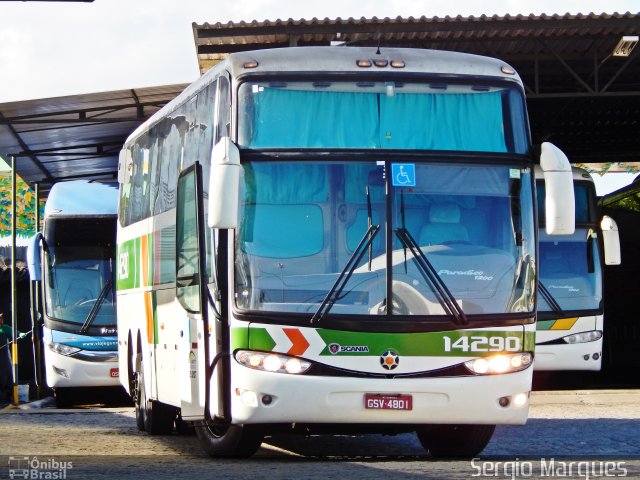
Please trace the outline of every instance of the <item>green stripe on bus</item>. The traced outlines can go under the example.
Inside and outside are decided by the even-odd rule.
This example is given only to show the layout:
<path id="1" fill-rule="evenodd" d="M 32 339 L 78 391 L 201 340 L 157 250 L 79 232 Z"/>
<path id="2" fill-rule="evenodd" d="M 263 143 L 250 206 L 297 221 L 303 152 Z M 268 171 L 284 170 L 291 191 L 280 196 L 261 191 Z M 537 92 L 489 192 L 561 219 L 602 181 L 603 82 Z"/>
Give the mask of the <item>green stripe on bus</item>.
<path id="1" fill-rule="evenodd" d="M 320 355 L 363 356 L 380 354 L 387 350 L 393 350 L 402 355 L 415 356 L 476 356 L 489 355 L 503 350 L 524 351 L 533 351 L 535 347 L 535 332 L 524 332 L 524 340 L 521 332 L 495 330 L 495 331 L 478 330 L 408 333 L 382 333 L 352 332 L 318 329 L 317 333 L 326 344 Z M 249 348 L 255 350 L 272 351 L 276 345 L 267 328 L 261 327 L 245 328 L 232 328 L 232 348 Z M 337 348 L 337 353 L 331 353 L 330 348 L 332 344 Z M 277 325 L 272 328 L 282 328 Z"/>

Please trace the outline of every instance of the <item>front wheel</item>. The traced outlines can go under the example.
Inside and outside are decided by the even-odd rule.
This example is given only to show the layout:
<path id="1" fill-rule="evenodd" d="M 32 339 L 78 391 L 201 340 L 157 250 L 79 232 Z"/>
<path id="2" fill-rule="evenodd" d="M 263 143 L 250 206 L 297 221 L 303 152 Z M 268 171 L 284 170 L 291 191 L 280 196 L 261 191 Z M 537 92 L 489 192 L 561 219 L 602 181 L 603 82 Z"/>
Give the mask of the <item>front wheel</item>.
<path id="1" fill-rule="evenodd" d="M 264 434 L 256 428 L 251 426 L 235 425 L 218 425 L 208 422 L 206 424 L 195 426 L 196 434 L 202 447 L 209 456 L 216 457 L 249 457 L 255 453 L 259 448 L 264 438 Z"/>
<path id="2" fill-rule="evenodd" d="M 416 432 L 419 440 L 423 447 L 433 456 L 437 458 L 472 458 L 478 455 L 488 444 L 495 430 L 495 425 L 425 425 L 418 428 Z"/>

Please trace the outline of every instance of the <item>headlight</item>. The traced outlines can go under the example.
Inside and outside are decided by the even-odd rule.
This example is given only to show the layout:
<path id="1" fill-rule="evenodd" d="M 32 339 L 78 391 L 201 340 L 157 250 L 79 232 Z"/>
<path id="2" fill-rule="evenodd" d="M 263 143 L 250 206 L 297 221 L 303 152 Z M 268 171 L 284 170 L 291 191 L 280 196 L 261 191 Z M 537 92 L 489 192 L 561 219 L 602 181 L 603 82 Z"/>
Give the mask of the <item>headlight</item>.
<path id="1" fill-rule="evenodd" d="M 513 354 L 502 354 L 479 358 L 465 362 L 465 367 L 474 374 L 483 375 L 510 373 L 523 370 L 530 366 L 533 358 L 530 352 Z"/>
<path id="2" fill-rule="evenodd" d="M 311 366 L 311 362 L 300 359 L 296 357 L 291 357 L 286 355 L 241 350 L 235 353 L 235 358 L 240 364 L 249 368 L 271 372 L 294 374 L 298 374 L 305 373 Z"/>
<path id="3" fill-rule="evenodd" d="M 583 332 L 563 337 L 564 341 L 569 344 L 583 343 L 590 342 L 598 340 L 602 337 L 602 331 L 589 331 L 587 332 Z"/>
<path id="4" fill-rule="evenodd" d="M 68 356 L 76 353 L 80 351 L 81 349 L 67 345 L 53 342 L 48 344 L 49 348 L 55 353 L 62 355 Z"/>

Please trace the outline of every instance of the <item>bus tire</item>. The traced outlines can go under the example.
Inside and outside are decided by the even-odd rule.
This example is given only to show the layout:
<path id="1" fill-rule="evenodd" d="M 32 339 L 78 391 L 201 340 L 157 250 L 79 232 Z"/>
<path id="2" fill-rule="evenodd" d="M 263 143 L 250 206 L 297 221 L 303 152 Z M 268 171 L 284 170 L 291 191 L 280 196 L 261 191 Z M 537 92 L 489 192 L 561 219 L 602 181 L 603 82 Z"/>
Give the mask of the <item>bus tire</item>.
<path id="1" fill-rule="evenodd" d="M 136 425 L 139 431 L 145 431 L 144 400 L 142 400 L 144 394 L 142 382 L 141 378 L 142 376 L 140 371 L 136 371 L 133 376 L 133 388 L 131 391 L 134 403 L 135 409 L 135 413 Z"/>
<path id="2" fill-rule="evenodd" d="M 200 425 L 196 425 L 195 429 L 199 442 L 206 453 L 212 457 L 227 457 L 244 458 L 252 456 L 259 448 L 264 438 L 264 434 L 256 428 L 251 426 L 235 425 L 215 425 L 209 422 Z"/>
<path id="3" fill-rule="evenodd" d="M 167 435 L 172 433 L 174 426 L 174 422 L 177 416 L 176 409 L 173 407 L 154 400 L 148 400 L 145 409 L 145 431 L 151 435 Z"/>
<path id="4" fill-rule="evenodd" d="M 72 407 L 74 405 L 74 401 L 72 392 L 67 388 L 55 388 L 54 391 L 56 403 L 56 407 L 59 409 L 64 409 Z"/>
<path id="5" fill-rule="evenodd" d="M 433 457 L 440 458 L 472 458 L 478 455 L 488 444 L 495 430 L 495 425 L 466 425 L 426 425 L 419 427 L 416 431 L 419 440 L 422 445 Z"/>
<path id="6" fill-rule="evenodd" d="M 175 408 L 157 401 L 148 398 L 144 379 L 144 367 L 142 361 L 138 359 L 138 367 L 135 374 L 135 393 L 134 398 L 136 422 L 137 428 L 141 431 L 145 431 L 151 435 L 164 435 L 172 432 L 177 412 Z"/>

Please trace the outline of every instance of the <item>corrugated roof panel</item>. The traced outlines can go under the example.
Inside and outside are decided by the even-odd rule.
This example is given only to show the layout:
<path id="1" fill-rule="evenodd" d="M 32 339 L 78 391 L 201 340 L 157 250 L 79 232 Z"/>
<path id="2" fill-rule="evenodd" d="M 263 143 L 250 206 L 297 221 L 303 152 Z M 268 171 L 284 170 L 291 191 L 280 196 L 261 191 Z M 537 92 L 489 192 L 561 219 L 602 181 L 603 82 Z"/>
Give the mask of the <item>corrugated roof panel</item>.
<path id="1" fill-rule="evenodd" d="M 0 104 L 0 156 L 17 155 L 17 171 L 25 181 L 49 184 L 63 179 L 89 177 L 114 176 L 117 170 L 117 160 L 119 151 L 127 136 L 141 123 L 180 93 L 187 85 L 182 84 L 145 88 L 93 93 Z"/>

